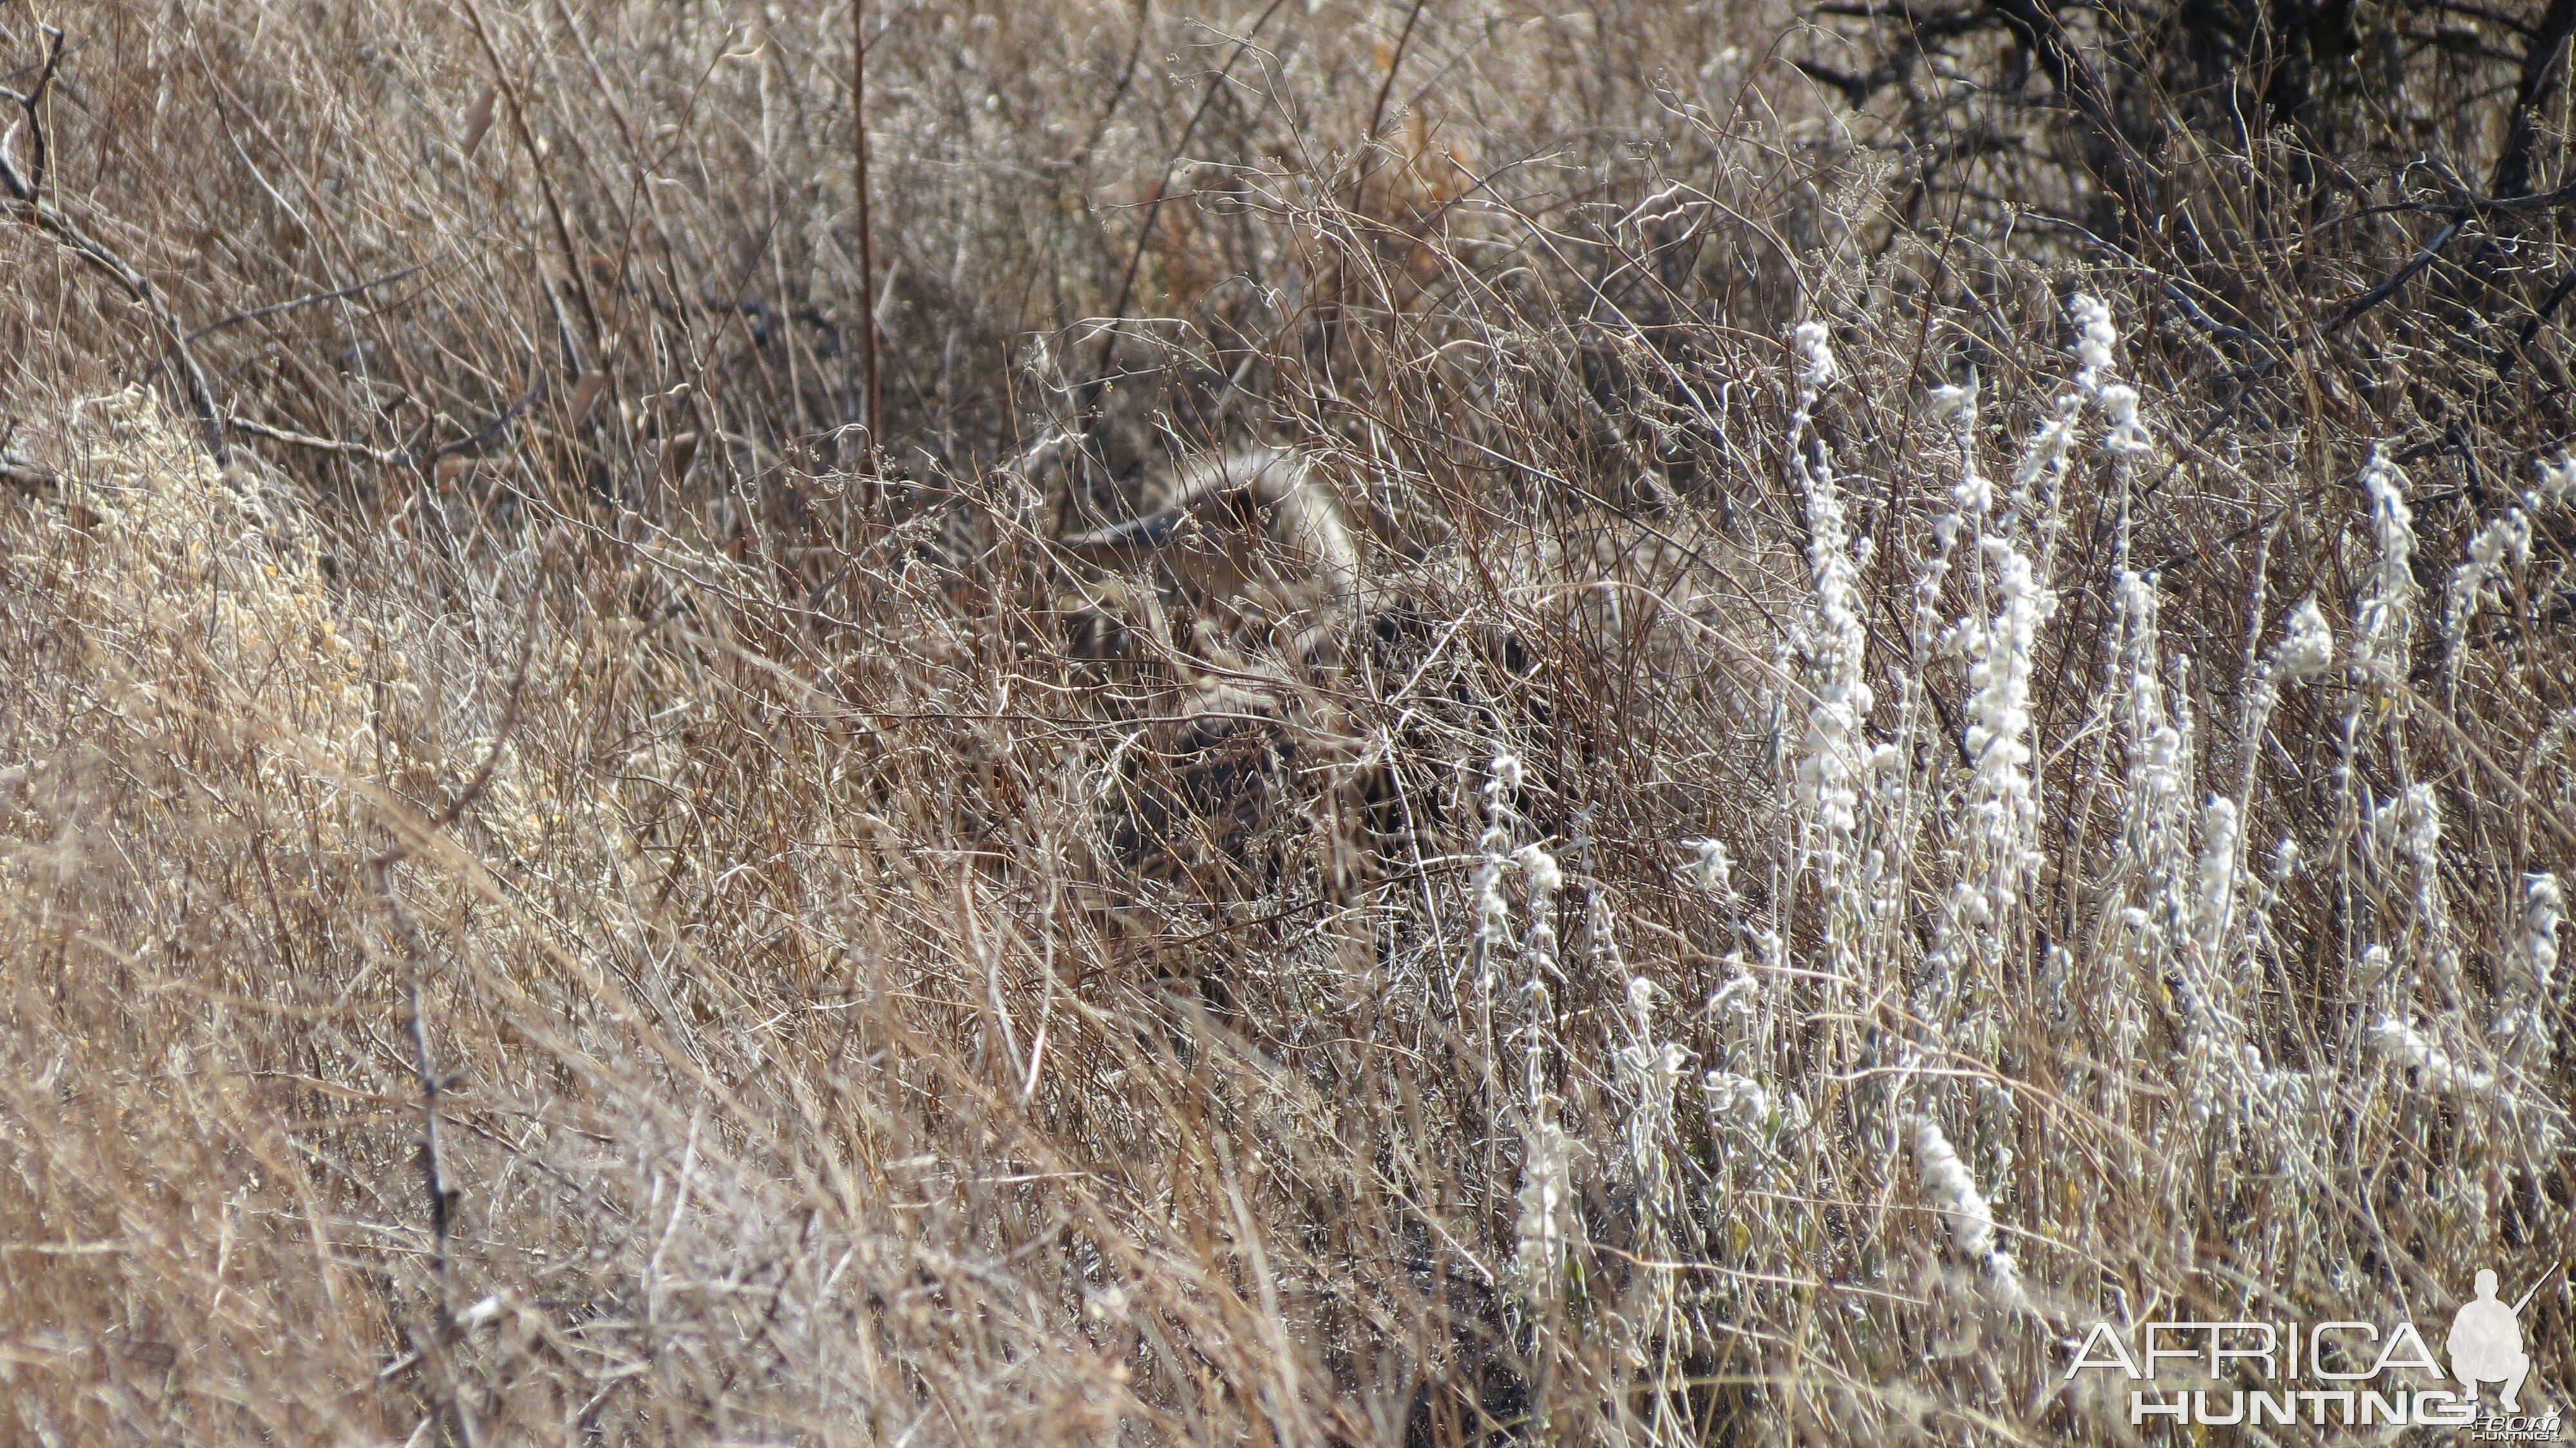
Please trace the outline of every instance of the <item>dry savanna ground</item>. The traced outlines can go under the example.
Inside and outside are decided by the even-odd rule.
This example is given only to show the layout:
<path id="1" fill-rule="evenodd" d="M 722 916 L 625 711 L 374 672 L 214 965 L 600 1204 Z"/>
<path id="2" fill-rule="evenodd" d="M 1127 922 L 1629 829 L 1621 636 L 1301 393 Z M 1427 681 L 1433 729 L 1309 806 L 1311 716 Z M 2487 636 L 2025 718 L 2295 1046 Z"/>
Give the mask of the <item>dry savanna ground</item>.
<path id="1" fill-rule="evenodd" d="M 2448 1322 L 2483 1267 L 2520 1295 L 2533 1405 L 2576 1393 L 2576 1034 L 2559 930 L 2576 847 L 2576 611 L 2568 0 L 1923 5 L 1095 0 L 808 7 L 612 0 L 0 2 L 0 1438 L 15 1443 L 1472 1444 L 2185 1443 L 2208 1429 L 2131 1423 L 2125 1378 L 2066 1369 L 2096 1322 Z M 2378 1431 L 2298 1422 L 2247 1442 L 2361 1441 Z M 2241 1383 L 2170 1363 L 2160 1392 Z"/>

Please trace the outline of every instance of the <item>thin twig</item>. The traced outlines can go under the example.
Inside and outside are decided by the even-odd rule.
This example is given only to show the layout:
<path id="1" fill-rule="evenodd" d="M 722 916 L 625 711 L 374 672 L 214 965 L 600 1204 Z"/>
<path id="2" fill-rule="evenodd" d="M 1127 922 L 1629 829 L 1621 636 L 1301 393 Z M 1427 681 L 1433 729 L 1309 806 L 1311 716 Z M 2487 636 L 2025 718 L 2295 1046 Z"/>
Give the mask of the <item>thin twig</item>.
<path id="1" fill-rule="evenodd" d="M 192 344 L 214 333 L 236 325 L 326 302 L 353 296 L 375 287 L 401 280 L 417 273 L 432 263 L 423 262 L 394 273 L 330 291 L 321 292 L 231 315 L 195 329 L 186 338 Z M 141 379 L 147 386 L 157 377 L 165 359 L 156 359 Z"/>
<path id="2" fill-rule="evenodd" d="M 450 1247 L 455 1210 L 462 1193 L 446 1176 L 440 1145 L 440 1101 L 449 1082 L 436 1070 L 425 1010 L 427 981 L 432 953 L 425 934 L 394 891 L 393 870 L 412 855 L 416 843 L 400 841 L 368 862 L 376 891 L 403 950 L 408 968 L 406 1035 L 412 1045 L 412 1063 L 420 1093 L 422 1125 L 418 1158 L 433 1234 L 431 1264 L 437 1283 L 432 1331 L 418 1348 L 432 1367 L 464 1442 L 478 1448 L 482 1438 L 473 1414 L 458 1395 L 446 1351 L 464 1335 L 453 1310 L 453 1274 Z M 417 841 L 427 841 L 453 827 L 490 787 L 502 756 L 520 721 L 529 664 L 533 655 L 542 587 L 530 589 L 519 654 L 494 742 L 471 781 L 437 816 L 417 830 Z M 534 573 L 542 581 L 554 550 L 551 545 L 541 551 Z"/>
<path id="3" fill-rule="evenodd" d="M 1160 210 L 1166 200 L 1171 171 L 1191 143 L 1198 128 L 1238 62 L 1286 0 L 1272 0 L 1237 43 L 1223 67 L 1212 78 L 1165 163 L 1150 198 L 1103 333 L 1104 340 L 1095 378 L 1087 384 L 1078 409 L 1087 425 L 1088 415 L 1094 410 L 1099 390 L 1109 371 L 1119 332 L 1118 323 L 1124 321 L 1142 261 L 1149 246 Z"/>
<path id="4" fill-rule="evenodd" d="M 1134 34 L 1120 76 L 1088 137 L 1073 159 L 1076 169 L 1087 167 L 1116 113 L 1131 89 L 1146 36 L 1151 0 L 1138 0 Z"/>
<path id="5" fill-rule="evenodd" d="M 301 448 L 363 458 L 387 467 L 414 466 L 414 458 L 404 451 L 376 449 L 363 443 L 320 437 L 273 426 L 233 414 L 228 420 L 229 426 L 240 432 Z"/>
<path id="6" fill-rule="evenodd" d="M 1415 0 L 1390 56 L 1387 67 L 1373 102 L 1369 124 L 1362 137 L 1364 147 L 1376 137 L 1393 84 L 1399 71 L 1406 51 L 1424 7 L 1424 0 Z"/>
<path id="7" fill-rule="evenodd" d="M 445 1177 L 440 1148 L 440 1098 L 446 1083 L 435 1069 L 425 1016 L 425 986 L 431 952 L 423 930 L 395 894 L 391 875 L 395 853 L 374 860 L 374 885 L 405 955 L 408 971 L 404 1028 L 412 1048 L 412 1064 L 420 1092 L 421 1128 L 417 1158 L 428 1203 L 432 1233 L 431 1266 L 436 1285 L 433 1322 L 428 1337 L 417 1341 L 419 1352 L 432 1366 L 437 1386 L 468 1448 L 479 1448 L 481 1436 L 474 1416 L 458 1394 L 447 1350 L 464 1336 L 453 1309 L 453 1267 L 450 1249 L 454 1210 L 461 1193 Z"/>
<path id="8" fill-rule="evenodd" d="M 231 454 L 210 385 L 188 344 L 186 332 L 156 287 L 123 257 L 89 235 L 56 208 L 22 189 L 22 179 L 0 156 L 0 183 L 13 193 L 0 201 L 7 215 L 54 237 L 59 243 L 114 280 L 151 313 L 181 361 L 181 372 L 209 454 L 219 467 L 230 466 Z"/>
<path id="9" fill-rule="evenodd" d="M 854 51 L 852 69 L 854 149 L 854 176 L 860 276 L 862 374 L 868 444 L 871 459 L 881 455 L 885 444 L 882 409 L 869 147 L 865 98 L 867 48 L 864 0 L 851 0 L 851 16 Z M 873 461 L 867 469 L 869 503 L 875 503 L 880 486 Z"/>
<path id="10" fill-rule="evenodd" d="M 504 709 L 490 749 L 472 780 L 439 814 L 425 824 L 419 833 L 424 841 L 455 826 L 490 786 L 505 748 L 519 724 L 524 697 L 524 688 L 535 642 L 543 579 L 547 573 L 555 549 L 551 544 L 540 551 L 524 615 L 520 652 L 505 700 Z M 400 844 L 372 862 L 378 869 L 388 869 L 408 858 L 413 846 Z"/>
<path id="11" fill-rule="evenodd" d="M 432 263 L 424 261 L 388 274 L 342 287 L 230 315 L 190 332 L 188 339 L 192 343 L 216 332 L 237 325 L 327 302 L 354 296 L 374 288 L 405 279 L 426 269 Z"/>
<path id="12" fill-rule="evenodd" d="M 581 260 L 541 148 L 530 126 L 518 88 L 511 78 L 485 20 L 474 0 L 466 0 L 463 11 L 492 71 L 494 82 L 506 103 L 512 127 L 538 183 L 541 196 L 577 301 L 581 306 L 595 345 L 605 335 Z"/>
<path id="13" fill-rule="evenodd" d="M 433 463 L 442 458 L 482 446 L 498 438 L 517 422 L 544 393 L 549 385 L 549 375 L 540 368 L 529 390 L 495 417 L 492 422 L 474 433 L 435 448 L 428 455 L 427 462 Z"/>
<path id="14" fill-rule="evenodd" d="M 25 129 L 30 135 L 30 172 L 21 175 L 9 157 L 9 145 L 0 140 L 0 201 L 8 215 L 47 234 L 116 281 L 151 313 L 180 359 L 207 449 L 218 467 L 230 466 L 231 457 L 211 387 L 190 349 L 188 334 L 152 282 L 118 253 L 90 235 L 41 195 L 49 155 L 40 108 L 59 64 L 64 36 L 58 28 L 47 27 L 52 43 L 38 83 L 29 94 L 14 97 L 25 113 L 9 134 Z"/>
<path id="15" fill-rule="evenodd" d="M 386 467 L 429 469 L 445 457 L 467 452 L 498 438 L 527 411 L 548 387 L 548 374 L 540 370 L 531 388 L 478 431 L 419 454 L 405 449 L 378 449 L 363 443 L 316 436 L 232 415 L 228 424 L 238 430 L 288 445 L 366 459 Z"/>

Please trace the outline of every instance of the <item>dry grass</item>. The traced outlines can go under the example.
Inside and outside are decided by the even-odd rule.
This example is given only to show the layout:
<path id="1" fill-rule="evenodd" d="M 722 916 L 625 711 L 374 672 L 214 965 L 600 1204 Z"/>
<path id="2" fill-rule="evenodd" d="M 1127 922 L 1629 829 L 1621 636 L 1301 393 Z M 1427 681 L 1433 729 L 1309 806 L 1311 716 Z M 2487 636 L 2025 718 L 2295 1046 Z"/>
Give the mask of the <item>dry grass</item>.
<path id="1" fill-rule="evenodd" d="M 66 16 L 44 191 L 0 235 L 0 1371 L 6 1435 L 38 1442 L 2130 1442 L 2121 1404 L 2060 1373 L 2090 1321 L 2445 1317 L 2479 1266 L 2543 1287 L 2523 1319 L 2543 1400 L 2576 1386 L 2570 1000 L 2541 880 L 2576 866 L 2576 689 L 2563 400 L 2513 381 L 2566 377 L 2564 209 L 2481 213 L 2490 241 L 2347 317 L 2424 243 L 2413 212 L 2322 225 L 2285 152 L 2173 161 L 2261 264 L 2165 272 L 1987 204 L 2084 209 L 2063 173 L 1916 155 L 1784 63 L 1819 34 L 1763 7 L 1245 6 L 1204 23 L 1143 4 L 868 8 L 887 418 L 861 428 L 846 21 L 728 7 L 466 1 L 457 8 L 95 5 Z M 1212 601 L 1052 543 L 1151 506 L 1169 456 L 1255 439 L 1297 447 L 1363 537 L 1359 586 Z M 66 240 L 76 230 L 147 278 L 201 362 L 230 456 L 212 459 L 154 312 Z M 24 6 L 0 9 L 0 70 L 46 53 Z M 2122 335 L 2105 359 L 2075 353 L 2088 295 Z M 2543 115 L 2543 192 L 2564 169 L 2564 91 Z"/>

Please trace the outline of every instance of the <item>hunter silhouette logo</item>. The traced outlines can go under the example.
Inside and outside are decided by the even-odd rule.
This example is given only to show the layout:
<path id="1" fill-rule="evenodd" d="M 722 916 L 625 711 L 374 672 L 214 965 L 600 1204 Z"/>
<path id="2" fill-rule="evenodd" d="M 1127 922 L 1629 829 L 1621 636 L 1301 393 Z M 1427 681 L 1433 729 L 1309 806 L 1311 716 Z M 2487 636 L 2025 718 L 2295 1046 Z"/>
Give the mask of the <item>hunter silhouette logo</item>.
<path id="1" fill-rule="evenodd" d="M 2458 1310 L 2445 1343 L 2455 1375 L 2463 1384 L 2467 1395 L 2474 1402 L 2482 1382 L 2504 1383 L 2502 1405 L 2509 1414 L 2521 1411 L 2518 1396 L 2530 1370 L 2530 1358 L 2523 1350 L 2517 1317 L 2539 1288 L 2537 1283 L 2509 1308 L 2497 1299 L 2498 1273 L 2486 1268 L 2476 1275 L 2476 1297 Z"/>

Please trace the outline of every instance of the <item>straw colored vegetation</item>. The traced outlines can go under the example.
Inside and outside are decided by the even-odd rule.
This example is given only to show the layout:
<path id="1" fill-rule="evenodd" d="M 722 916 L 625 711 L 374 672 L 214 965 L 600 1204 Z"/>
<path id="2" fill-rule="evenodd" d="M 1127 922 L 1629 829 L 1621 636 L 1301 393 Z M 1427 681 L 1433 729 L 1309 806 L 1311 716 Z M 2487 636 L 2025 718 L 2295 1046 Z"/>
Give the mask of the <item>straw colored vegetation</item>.
<path id="1" fill-rule="evenodd" d="M 2569 463 L 2568 4 L 1938 5 L 868 3 L 863 258 L 847 10 L 586 0 L 14 4 L 0 22 L 0 1437 L 16 1443 L 2134 1443 L 2122 1379 L 2064 1369 L 2094 1321 L 2447 1321 L 2481 1267 L 2521 1294 L 2534 1402 L 2576 1393 L 2576 1042 L 2559 927 L 2576 845 L 2576 466 Z"/>

